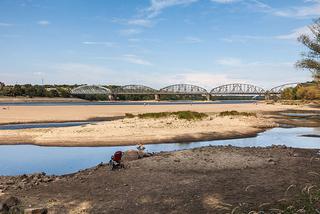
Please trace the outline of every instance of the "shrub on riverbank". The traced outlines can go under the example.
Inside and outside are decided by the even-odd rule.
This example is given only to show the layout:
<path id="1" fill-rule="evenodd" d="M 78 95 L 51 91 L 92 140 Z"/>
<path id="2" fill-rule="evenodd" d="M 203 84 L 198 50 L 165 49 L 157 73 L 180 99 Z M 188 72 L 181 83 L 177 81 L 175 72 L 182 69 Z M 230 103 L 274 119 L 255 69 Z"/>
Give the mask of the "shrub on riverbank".
<path id="1" fill-rule="evenodd" d="M 130 113 L 125 113 L 125 117 L 128 118 L 134 118 L 136 116 Z"/>
<path id="2" fill-rule="evenodd" d="M 250 112 L 246 112 L 230 111 L 222 111 L 224 112 L 220 112 L 219 115 L 220 116 L 222 117 L 227 116 L 248 116 L 246 117 L 252 116 L 256 117 L 257 116 L 256 113 Z"/>
<path id="3" fill-rule="evenodd" d="M 176 116 L 178 119 L 193 120 L 199 120 L 207 117 L 208 115 L 204 113 L 202 113 L 191 111 L 180 111 L 176 112 L 165 112 L 151 113 L 137 114 L 138 118 L 144 119 L 148 119 L 153 118 L 153 119 L 164 118 L 172 116 Z M 132 118 L 135 116 L 132 114 L 126 113 L 126 117 L 128 118 Z"/>
<path id="4" fill-rule="evenodd" d="M 292 88 L 286 88 L 281 94 L 281 99 L 288 100 L 319 100 L 320 98 L 320 90 L 319 85 L 318 85 L 315 83 L 304 83 L 306 84 L 301 84 L 296 87 Z"/>

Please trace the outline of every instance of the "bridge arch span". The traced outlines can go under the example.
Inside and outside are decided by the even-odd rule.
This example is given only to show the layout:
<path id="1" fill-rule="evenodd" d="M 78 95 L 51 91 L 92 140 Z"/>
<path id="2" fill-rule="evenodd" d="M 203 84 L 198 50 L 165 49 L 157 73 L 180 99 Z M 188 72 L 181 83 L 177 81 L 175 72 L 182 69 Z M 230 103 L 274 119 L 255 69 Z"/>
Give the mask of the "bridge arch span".
<path id="1" fill-rule="evenodd" d="M 211 95 L 263 95 L 266 91 L 261 87 L 250 84 L 234 83 L 233 84 L 229 84 L 223 85 L 213 88 L 210 92 Z"/>
<path id="2" fill-rule="evenodd" d="M 187 84 L 174 84 L 176 85 L 171 85 L 163 88 L 159 90 L 159 93 L 162 94 L 183 94 L 187 95 L 198 94 L 202 95 L 204 94 L 208 94 L 207 90 L 201 87 L 195 85 Z"/>
<path id="3" fill-rule="evenodd" d="M 157 90 L 147 86 L 141 85 L 126 85 L 117 88 L 111 91 L 114 93 L 117 94 L 154 94 L 158 91 Z"/>
<path id="4" fill-rule="evenodd" d="M 302 83 L 288 83 L 286 84 L 285 84 L 272 88 L 267 92 L 270 94 L 281 94 L 286 88 L 295 87 L 300 84 Z"/>
<path id="5" fill-rule="evenodd" d="M 90 94 L 88 95 L 105 94 L 112 94 L 111 90 L 102 86 L 92 85 L 83 85 L 78 87 L 77 87 L 71 90 L 71 94 L 76 95 L 83 95 Z"/>

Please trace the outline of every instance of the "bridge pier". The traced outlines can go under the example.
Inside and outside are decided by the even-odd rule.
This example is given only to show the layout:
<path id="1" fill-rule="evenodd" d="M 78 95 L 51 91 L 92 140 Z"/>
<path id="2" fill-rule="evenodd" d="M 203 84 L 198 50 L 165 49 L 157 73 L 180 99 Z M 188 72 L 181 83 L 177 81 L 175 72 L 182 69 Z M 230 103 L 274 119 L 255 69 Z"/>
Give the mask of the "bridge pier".
<path id="1" fill-rule="evenodd" d="M 211 101 L 211 95 L 210 94 L 206 94 L 206 99 L 207 101 Z"/>
<path id="2" fill-rule="evenodd" d="M 109 94 L 108 97 L 109 100 L 111 101 L 115 101 L 115 95 L 113 94 Z"/>
<path id="3" fill-rule="evenodd" d="M 155 94 L 154 97 L 155 101 L 160 101 L 160 95 L 159 94 Z"/>

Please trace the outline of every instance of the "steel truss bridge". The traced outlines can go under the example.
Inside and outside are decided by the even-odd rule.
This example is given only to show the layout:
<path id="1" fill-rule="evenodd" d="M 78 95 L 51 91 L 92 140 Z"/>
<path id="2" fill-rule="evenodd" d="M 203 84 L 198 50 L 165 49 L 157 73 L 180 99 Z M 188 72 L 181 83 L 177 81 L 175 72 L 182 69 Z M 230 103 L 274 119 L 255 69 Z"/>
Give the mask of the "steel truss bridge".
<path id="1" fill-rule="evenodd" d="M 282 85 L 266 90 L 258 86 L 252 85 L 251 84 L 233 83 L 219 86 L 214 88 L 210 91 L 207 91 L 206 89 L 199 86 L 188 84 L 178 84 L 172 85 L 162 88 L 158 90 L 147 86 L 141 85 L 127 85 L 118 87 L 111 89 L 102 86 L 94 85 L 83 85 L 72 89 L 71 94 L 74 95 L 98 95 L 96 94 L 107 95 L 111 99 L 119 95 L 154 95 L 156 100 L 160 99 L 160 95 L 197 95 L 206 96 L 209 101 L 211 96 L 271 96 L 278 96 L 287 88 L 296 86 L 300 83 L 290 83 Z"/>

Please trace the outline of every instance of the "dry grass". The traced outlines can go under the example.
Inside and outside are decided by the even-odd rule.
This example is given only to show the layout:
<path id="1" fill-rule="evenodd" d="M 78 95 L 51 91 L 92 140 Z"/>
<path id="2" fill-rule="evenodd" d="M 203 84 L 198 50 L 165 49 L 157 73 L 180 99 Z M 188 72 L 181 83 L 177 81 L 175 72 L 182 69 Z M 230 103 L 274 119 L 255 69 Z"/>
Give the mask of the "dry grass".
<path id="1" fill-rule="evenodd" d="M 151 113 L 137 114 L 138 118 L 144 119 L 148 119 L 153 118 L 153 119 L 164 118 L 168 117 L 173 116 L 177 117 L 178 119 L 193 120 L 200 120 L 204 118 L 208 117 L 208 115 L 204 113 L 202 113 L 191 111 L 180 111 L 176 112 L 167 112 Z M 132 114 L 125 113 L 127 114 L 124 115 L 128 118 L 131 118 L 136 117 Z"/>
<path id="2" fill-rule="evenodd" d="M 256 113 L 250 112 L 246 112 L 230 111 L 224 111 L 222 112 L 221 113 L 220 111 L 219 116 L 223 117 L 226 116 L 248 116 L 246 117 L 252 116 L 256 117 L 257 115 Z"/>
<path id="3" fill-rule="evenodd" d="M 235 214 L 256 213 L 264 213 L 287 214 L 295 214 L 299 213 L 310 214 L 320 214 L 320 187 L 316 185 L 309 184 L 302 188 L 301 192 L 292 198 L 291 199 L 287 198 L 279 200 L 277 203 L 265 203 L 258 205 L 256 210 L 253 210 L 244 203 L 240 203 L 240 205 L 233 208 L 231 213 Z M 290 185 L 285 192 L 285 197 L 287 197 L 289 190 L 297 187 L 294 185 Z"/>

